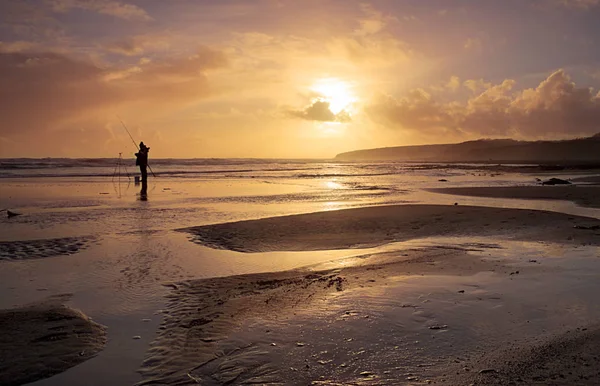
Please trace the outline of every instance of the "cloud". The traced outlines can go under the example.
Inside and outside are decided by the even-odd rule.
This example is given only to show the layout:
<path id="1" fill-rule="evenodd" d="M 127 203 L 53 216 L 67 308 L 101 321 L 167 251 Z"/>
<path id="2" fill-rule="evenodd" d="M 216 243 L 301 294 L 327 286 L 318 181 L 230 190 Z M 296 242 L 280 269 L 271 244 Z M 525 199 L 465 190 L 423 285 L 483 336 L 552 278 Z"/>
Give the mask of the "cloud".
<path id="1" fill-rule="evenodd" d="M 486 82 L 482 79 L 470 79 L 463 82 L 463 85 L 474 93 L 476 93 L 492 87 L 492 83 Z"/>
<path id="2" fill-rule="evenodd" d="M 153 34 L 148 34 L 146 35 L 140 35 L 128 37 L 107 43 L 101 46 L 106 51 L 126 56 L 138 56 L 150 51 L 163 49 L 167 49 L 169 46 L 169 39 L 167 37 Z"/>
<path id="3" fill-rule="evenodd" d="M 47 0 L 54 12 L 67 12 L 73 9 L 81 9 L 95 12 L 127 20 L 133 20 L 148 21 L 152 20 L 145 10 L 135 5 L 120 2 L 112 0 Z"/>
<path id="4" fill-rule="evenodd" d="M 38 47 L 38 44 L 34 42 L 24 41 L 20 41 L 6 42 L 0 41 L 0 52 L 6 53 L 28 51 Z"/>
<path id="5" fill-rule="evenodd" d="M 354 31 L 356 35 L 361 36 L 373 35 L 378 33 L 382 31 L 390 22 L 395 22 L 398 20 L 394 17 L 385 15 L 381 12 L 376 10 L 370 4 L 363 3 L 361 5 L 361 9 L 364 14 L 363 18 L 359 19 L 359 23 L 360 27 Z"/>
<path id="6" fill-rule="evenodd" d="M 349 113 L 343 110 L 335 114 L 331 111 L 329 102 L 321 100 L 317 100 L 302 110 L 292 110 L 288 112 L 290 116 L 307 120 L 323 122 L 337 122 L 344 123 L 352 121 Z"/>
<path id="7" fill-rule="evenodd" d="M 65 55 L 47 52 L 27 53 L 0 53 L 0 111 L 3 121 L 0 136 L 25 132 L 40 132 L 57 128 L 62 124 L 88 118 L 96 114 L 105 114 L 118 108 L 137 107 L 153 112 L 174 108 L 206 98 L 213 92 L 205 72 L 226 65 L 227 61 L 222 53 L 206 48 L 202 48 L 192 56 L 171 58 L 130 67 L 102 67 L 89 61 L 79 60 Z"/>
<path id="8" fill-rule="evenodd" d="M 566 7 L 571 8 L 587 9 L 591 8 L 600 4 L 600 0 L 555 0 L 555 2 Z"/>
<path id="9" fill-rule="evenodd" d="M 516 82 L 508 79 L 497 85 L 491 85 L 463 103 L 457 102 L 443 103 L 421 89 L 413 90 L 404 97 L 399 99 L 384 95 L 365 109 L 374 121 L 392 127 L 416 131 L 426 131 L 432 134 L 441 132 L 477 136 L 506 136 L 533 137 L 595 134 L 600 130 L 600 93 L 595 94 L 590 88 L 577 87 L 562 69 L 553 73 L 536 87 L 511 94 Z M 486 83 L 482 82 L 476 82 L 479 88 Z"/>
<path id="10" fill-rule="evenodd" d="M 459 77 L 455 76 L 452 76 L 445 86 L 446 88 L 452 91 L 457 91 L 460 87 L 461 86 Z"/>
<path id="11" fill-rule="evenodd" d="M 481 53 L 483 49 L 483 43 L 482 39 L 478 38 L 469 38 L 465 41 L 464 46 L 465 50 L 473 51 L 476 52 Z"/>

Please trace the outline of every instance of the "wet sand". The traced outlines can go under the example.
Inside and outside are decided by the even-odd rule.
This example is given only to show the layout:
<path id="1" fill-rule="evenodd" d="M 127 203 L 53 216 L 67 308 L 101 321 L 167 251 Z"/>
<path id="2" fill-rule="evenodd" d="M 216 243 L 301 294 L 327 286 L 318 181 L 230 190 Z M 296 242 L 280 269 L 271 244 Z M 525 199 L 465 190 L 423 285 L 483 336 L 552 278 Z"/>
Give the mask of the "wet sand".
<path id="1" fill-rule="evenodd" d="M 93 357 L 101 351 L 106 343 L 106 331 L 104 327 L 92 321 L 81 312 L 67 307 L 60 304 L 60 299 L 55 298 L 51 301 L 14 309 L 0 310 L 0 373 L 0 384 L 8 386 L 25 384 L 57 374 Z"/>
<path id="2" fill-rule="evenodd" d="M 600 328 L 596 325 L 567 331 L 563 334 L 525 345 L 509 347 L 480 357 L 474 360 L 447 370 L 449 374 L 442 382 L 449 385 L 465 385 L 469 384 L 480 385 L 538 384 L 551 385 L 596 385 L 600 377 Z M 469 368 L 480 369 L 479 371 L 464 371 Z"/>
<path id="3" fill-rule="evenodd" d="M 173 289 L 159 334 L 141 371 L 146 380 L 142 384 L 160 384 L 177 385 L 192 381 L 207 385 L 232 384 L 309 384 L 328 368 L 310 367 L 320 362 L 315 358 L 306 367 L 304 352 L 289 352 L 295 358 L 278 358 L 277 344 L 250 340 L 242 343 L 249 334 L 242 333 L 239 341 L 228 342 L 232 334 L 248 321 L 258 318 L 285 321 L 299 313 L 314 310 L 315 304 L 321 304 L 333 295 L 359 288 L 375 288 L 391 284 L 397 275 L 421 275 L 442 272 L 446 274 L 468 275 L 477 272 L 503 268 L 500 263 L 476 259 L 466 254 L 469 245 L 462 248 L 405 249 L 401 254 L 387 253 L 363 256 L 350 267 L 330 270 L 315 270 L 305 269 L 274 273 L 244 275 L 184 282 L 171 285 Z M 315 344 L 314 336 L 299 342 L 293 342 L 289 350 Z M 350 317 L 365 315 L 355 310 L 347 310 L 343 315 Z M 295 367 L 284 364 L 289 360 L 296 362 Z M 355 371 L 355 367 L 348 367 L 349 375 Z M 411 309 L 417 306 L 407 303 L 405 307 Z M 267 340 L 271 330 L 266 330 Z M 381 367 L 380 363 L 369 368 Z M 300 373 L 292 368 L 301 368 Z"/>
<path id="4" fill-rule="evenodd" d="M 37 298 L 42 293 L 80 292 L 78 303 L 70 303 L 110 327 L 111 342 L 98 358 L 39 384 L 76 384 L 88 374 L 102 373 L 108 378 L 89 379 L 91 385 L 111 383 L 126 373 L 133 384 L 140 378 L 132 372 L 137 366 L 156 325 L 142 328 L 162 305 L 153 305 L 135 314 L 130 309 L 162 295 L 160 282 L 177 281 L 165 287 L 170 291 L 162 325 L 141 370 L 145 384 L 241 384 L 245 382 L 284 384 L 402 384 L 443 383 L 451 379 L 455 357 L 471 365 L 472 375 L 490 365 L 501 375 L 503 362 L 485 354 L 505 343 L 503 339 L 517 326 L 518 334 L 534 336 L 543 329 L 548 343 L 561 340 L 566 328 L 585 326 L 599 317 L 593 296 L 600 288 L 588 288 L 598 277 L 580 277 L 600 271 L 598 266 L 580 270 L 566 283 L 574 286 L 567 291 L 552 293 L 570 269 L 536 257 L 530 260 L 520 249 L 506 249 L 511 242 L 526 241 L 549 256 L 571 256 L 579 251 L 596 258 L 600 223 L 599 219 L 542 211 L 462 206 L 416 205 L 371 207 L 194 227 L 171 233 L 170 228 L 248 218 L 248 203 L 239 204 L 244 216 L 232 216 L 229 209 L 207 220 L 205 208 L 191 214 L 186 206 L 175 214 L 151 214 L 141 205 L 124 212 L 141 229 L 122 231 L 122 219 L 104 214 L 89 221 L 95 225 L 85 229 L 69 215 L 69 227 L 57 232 L 34 232 L 22 241 L 15 222 L 14 236 L 0 243 L 0 262 L 27 279 L 27 294 L 14 299 Z M 318 251 L 352 249 L 382 246 L 383 251 L 391 243 L 443 236 L 450 238 L 447 245 L 436 240 L 428 248 L 394 247 L 390 250 L 290 271 L 185 281 L 192 278 L 285 269 L 319 261 L 308 259 L 302 264 L 255 263 L 261 259 L 278 261 L 289 251 Z M 517 346 L 521 350 L 538 347 L 541 343 L 522 340 Z M 124 358 L 132 346 L 140 344 L 139 357 Z M 109 322 L 101 318 L 107 309 L 117 315 Z M 292 211 L 253 212 L 265 217 Z M 209 250 L 185 241 L 187 237 L 198 244 L 224 250 Z M 6 290 L 22 293 L 21 288 L 11 282 Z M 132 314 L 126 327 L 120 313 Z M 97 288 L 78 285 L 82 281 L 96 283 Z M 53 350 L 66 346 L 55 340 Z M 287 259 L 300 261 L 294 252 Z M 22 369 L 23 374 L 43 374 Z M 45 279 L 53 271 L 57 279 Z M 531 288 L 543 280 L 537 292 Z M 317 257 L 323 252 L 304 252 Z M 524 364 L 527 356 L 517 351 Z M 110 350 L 103 363 L 97 362 Z M 26 303 L 16 301 L 4 307 Z M 101 224 L 100 218 L 112 219 Z"/>
<path id="5" fill-rule="evenodd" d="M 393 242 L 435 236 L 499 236 L 511 239 L 592 244 L 597 245 L 600 241 L 593 232 L 586 232 L 575 227 L 589 227 L 593 229 L 600 224 L 600 220 L 552 212 L 514 209 L 467 206 L 421 205 L 394 205 L 362 208 L 269 218 L 257 220 L 218 224 L 182 229 L 193 235 L 193 241 L 213 248 L 247 252 L 325 250 L 333 249 L 366 248 Z"/>
<path id="6" fill-rule="evenodd" d="M 51 239 L 28 240 L 16 241 L 0 241 L 0 260 L 20 260 L 42 258 L 74 254 L 86 249 L 92 242 L 96 241 L 97 237 L 90 236 L 86 237 L 70 237 Z"/>
<path id="7" fill-rule="evenodd" d="M 308 268 L 283 272 L 234 276 L 173 283 L 163 322 L 141 371 L 146 384 L 182 385 L 187 384 L 305 384 L 322 385 L 355 384 L 367 385 L 435 383 L 440 384 L 486 383 L 513 379 L 511 374 L 528 379 L 544 377 L 543 373 L 519 371 L 497 378 L 485 378 L 489 373 L 503 374 L 502 359 L 490 360 L 485 355 L 505 345 L 508 337 L 536 336 L 536 331 L 555 334 L 569 325 L 587 323 L 600 315 L 598 308 L 581 311 L 594 301 L 574 291 L 559 292 L 550 306 L 539 307 L 555 291 L 569 285 L 560 281 L 569 269 L 546 260 L 529 259 L 514 249 L 507 256 L 500 253 L 508 244 L 519 244 L 518 240 L 549 246 L 550 250 L 592 248 L 600 243 L 598 232 L 583 228 L 600 226 L 600 220 L 549 212 L 512 209 L 430 205 L 406 205 L 352 209 L 212 225 L 185 229 L 196 243 L 244 252 L 360 248 L 431 236 L 455 237 L 456 244 L 413 248 L 404 247 L 339 261 Z M 561 344 L 560 337 L 548 341 L 556 347 L 555 360 L 569 357 L 574 351 Z M 559 313 L 569 303 L 586 317 Z M 523 339 L 517 347 L 527 353 L 534 344 Z M 535 355 L 515 354 L 515 361 L 526 363 Z M 487 360 L 494 365 L 493 371 L 479 373 Z M 589 377 L 589 373 L 570 369 L 575 376 Z M 461 371 L 454 369 L 458 360 Z"/>
<path id="8" fill-rule="evenodd" d="M 571 201 L 584 207 L 596 208 L 600 208 L 600 186 L 595 186 L 570 185 L 568 186 L 525 186 L 503 187 L 479 187 L 457 188 L 450 188 L 428 189 L 428 191 L 462 196 L 473 196 L 478 197 L 522 199 L 543 200 L 562 200 Z M 599 177 L 591 177 L 585 181 L 597 181 Z"/>

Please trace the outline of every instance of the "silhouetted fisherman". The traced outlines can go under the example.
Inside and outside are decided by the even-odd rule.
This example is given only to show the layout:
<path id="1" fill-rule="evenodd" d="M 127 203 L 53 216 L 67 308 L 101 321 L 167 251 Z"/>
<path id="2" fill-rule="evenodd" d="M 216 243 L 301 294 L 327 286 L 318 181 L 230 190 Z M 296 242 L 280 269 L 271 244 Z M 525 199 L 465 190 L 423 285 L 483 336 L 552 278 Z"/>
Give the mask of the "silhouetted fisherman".
<path id="1" fill-rule="evenodd" d="M 141 179 L 142 183 L 146 183 L 147 181 L 148 155 L 150 148 L 146 146 L 143 142 L 140 142 L 139 149 L 138 153 L 135 153 L 136 159 L 136 163 L 140 168 L 141 175 Z"/>

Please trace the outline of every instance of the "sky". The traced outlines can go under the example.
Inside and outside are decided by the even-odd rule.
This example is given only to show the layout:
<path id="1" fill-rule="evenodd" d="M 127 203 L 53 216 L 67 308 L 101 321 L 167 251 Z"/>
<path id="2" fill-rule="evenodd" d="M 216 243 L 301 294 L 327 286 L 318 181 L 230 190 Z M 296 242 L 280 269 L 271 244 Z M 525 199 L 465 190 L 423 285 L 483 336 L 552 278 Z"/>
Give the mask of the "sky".
<path id="1" fill-rule="evenodd" d="M 151 148 L 151 158 L 330 158 L 341 152 L 367 148 L 438 143 L 451 143 L 482 138 L 559 139 L 585 136 L 600 133 L 600 0 L 163 0 L 0 0 L 0 157 L 116 157 L 120 153 L 129 158 L 136 148 L 123 127 L 124 122 L 136 142 L 143 141 Z"/>

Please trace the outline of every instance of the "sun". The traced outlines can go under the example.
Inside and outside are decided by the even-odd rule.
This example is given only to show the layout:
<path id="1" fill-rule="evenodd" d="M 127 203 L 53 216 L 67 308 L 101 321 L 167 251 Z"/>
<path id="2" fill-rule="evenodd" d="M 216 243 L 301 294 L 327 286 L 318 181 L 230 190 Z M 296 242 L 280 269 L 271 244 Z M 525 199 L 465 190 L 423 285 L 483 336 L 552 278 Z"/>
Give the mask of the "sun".
<path id="1" fill-rule="evenodd" d="M 323 78 L 316 81 L 310 88 L 310 90 L 322 96 L 321 99 L 329 103 L 330 110 L 333 114 L 337 114 L 343 111 L 350 113 L 352 109 L 352 105 L 357 101 L 357 99 L 353 92 L 352 87 L 348 82 L 335 78 Z"/>

